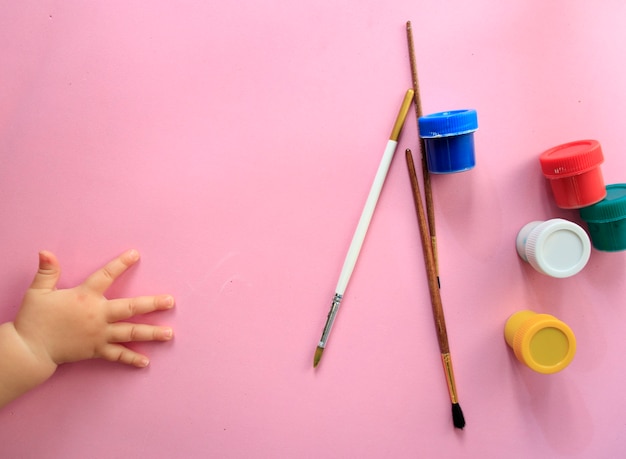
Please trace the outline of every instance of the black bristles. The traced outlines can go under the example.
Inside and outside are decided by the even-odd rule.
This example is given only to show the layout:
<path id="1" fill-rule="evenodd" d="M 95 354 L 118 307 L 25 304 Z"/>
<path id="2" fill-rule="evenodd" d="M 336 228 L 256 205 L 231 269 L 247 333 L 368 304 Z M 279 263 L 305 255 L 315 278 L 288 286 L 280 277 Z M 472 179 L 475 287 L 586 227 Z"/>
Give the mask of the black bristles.
<path id="1" fill-rule="evenodd" d="M 453 423 L 455 428 L 463 429 L 465 426 L 465 419 L 463 413 L 459 404 L 458 403 L 454 403 L 453 405 L 452 403 L 452 411 Z"/>

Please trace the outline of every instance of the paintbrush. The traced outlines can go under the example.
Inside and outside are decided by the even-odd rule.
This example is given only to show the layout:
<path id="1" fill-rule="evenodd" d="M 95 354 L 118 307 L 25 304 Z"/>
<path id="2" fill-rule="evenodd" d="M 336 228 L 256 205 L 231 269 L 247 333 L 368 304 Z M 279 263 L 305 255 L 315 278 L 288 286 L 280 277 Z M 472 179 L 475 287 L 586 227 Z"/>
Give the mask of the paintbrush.
<path id="1" fill-rule="evenodd" d="M 424 140 L 418 135 L 419 144 L 421 156 L 423 180 L 427 219 L 437 278 L 438 287 L 441 287 L 439 271 L 439 267 L 435 221 L 434 208 L 429 170 L 428 166 Z M 411 22 L 407 20 L 406 27 L 411 73 L 414 92 L 414 105 L 416 113 L 416 122 L 423 115 L 422 110 L 415 54 Z"/>
<path id="2" fill-rule="evenodd" d="M 398 143 L 398 139 L 413 98 L 413 89 L 408 89 L 405 96 L 395 122 L 389 139 L 362 212 L 341 271 L 321 338 L 315 352 L 314 359 L 314 368 L 318 365 L 328 341 L 329 336 L 336 317 L 344 294 L 356 263 L 385 180 Z"/>
<path id="3" fill-rule="evenodd" d="M 411 151 L 406 149 L 406 158 L 416 210 L 427 276 L 432 309 L 442 361 L 452 407 L 452 414 L 454 427 L 462 429 L 465 425 L 465 421 L 463 413 L 459 404 L 451 358 L 440 291 L 438 284 L 432 246 L 429 240 L 429 232 L 423 206 L 422 199 Z"/>

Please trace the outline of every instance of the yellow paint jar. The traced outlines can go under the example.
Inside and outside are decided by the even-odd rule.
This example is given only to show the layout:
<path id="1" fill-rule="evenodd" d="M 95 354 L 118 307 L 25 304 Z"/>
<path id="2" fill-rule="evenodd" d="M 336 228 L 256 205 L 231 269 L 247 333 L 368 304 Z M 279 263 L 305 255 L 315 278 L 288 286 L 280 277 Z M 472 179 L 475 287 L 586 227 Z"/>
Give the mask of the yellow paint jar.
<path id="1" fill-rule="evenodd" d="M 574 357 L 576 349 L 576 339 L 570 327 L 552 315 L 546 314 L 539 314 L 529 310 L 522 310 L 510 316 L 505 325 L 504 333 L 507 344 L 512 348 L 517 359 L 536 372 L 550 374 L 560 371 L 567 367 Z"/>

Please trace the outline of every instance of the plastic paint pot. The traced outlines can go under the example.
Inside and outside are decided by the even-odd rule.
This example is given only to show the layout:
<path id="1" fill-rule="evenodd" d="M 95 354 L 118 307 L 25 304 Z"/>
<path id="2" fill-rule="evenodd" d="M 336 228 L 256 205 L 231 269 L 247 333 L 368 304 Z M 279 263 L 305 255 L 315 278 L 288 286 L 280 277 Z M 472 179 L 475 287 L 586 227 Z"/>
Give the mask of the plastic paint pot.
<path id="1" fill-rule="evenodd" d="M 472 169 L 475 165 L 474 133 L 478 128 L 477 111 L 469 109 L 441 112 L 423 116 L 418 119 L 419 136 L 424 140 L 428 170 L 432 173 L 441 174 L 461 172 Z"/>
<path id="2" fill-rule="evenodd" d="M 604 181 L 600 166 L 604 159 L 601 147 L 597 140 L 581 140 L 563 144 L 552 148 L 540 154 L 540 162 L 543 174 L 549 180 L 557 207 L 569 209 L 586 207 L 602 200 L 606 194 Z"/>
<path id="3" fill-rule="evenodd" d="M 543 274 L 558 278 L 570 277 L 581 271 L 588 262 L 591 251 L 591 243 L 587 234 L 578 224 L 562 219 L 552 219 L 545 221 L 534 221 L 527 224 L 519 231 L 516 240 L 516 249 L 521 258 L 531 264 L 534 269 Z"/>
<path id="4" fill-rule="evenodd" d="M 599 250 L 612 252 L 617 251 L 626 250 L 626 184 L 613 184 L 606 186 L 606 197 L 601 201 L 589 207 L 580 209 L 580 216 L 587 224 L 593 246 Z"/>
<path id="5" fill-rule="evenodd" d="M 552 315 L 546 314 L 539 314 L 529 310 L 522 310 L 510 316 L 505 325 L 504 333 L 507 344 L 512 348 L 517 359 L 536 372 L 547 374 L 555 373 L 564 369 L 573 360 L 576 350 L 576 341 L 575 336 L 570 327 Z"/>

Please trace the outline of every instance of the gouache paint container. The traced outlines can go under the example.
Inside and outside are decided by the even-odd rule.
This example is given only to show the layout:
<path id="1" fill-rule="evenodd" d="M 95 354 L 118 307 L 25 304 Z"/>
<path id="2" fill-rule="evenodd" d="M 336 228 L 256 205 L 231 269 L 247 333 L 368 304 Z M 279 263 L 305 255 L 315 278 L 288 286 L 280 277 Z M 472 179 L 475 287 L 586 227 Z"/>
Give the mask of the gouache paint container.
<path id="1" fill-rule="evenodd" d="M 472 169 L 475 165 L 474 132 L 478 129 L 477 114 L 476 110 L 456 110 L 431 114 L 420 117 L 418 121 L 419 135 L 424 140 L 428 169 L 432 173 L 441 174 L 461 172 Z"/>
<path id="2" fill-rule="evenodd" d="M 580 210 L 580 216 L 587 224 L 593 246 L 599 250 L 612 252 L 626 250 L 626 184 L 614 184 L 606 186 L 606 197 L 601 201 L 593 205 Z"/>
<path id="3" fill-rule="evenodd" d="M 556 204 L 559 208 L 569 209 L 582 208 L 596 203 L 602 200 L 606 194 L 603 176 L 600 166 L 604 160 L 602 149 L 598 141 L 594 140 L 580 140 L 567 143 L 551 148 L 540 155 L 540 162 L 543 174 L 549 180 Z"/>
<path id="4" fill-rule="evenodd" d="M 576 340 L 574 334 L 569 326 L 552 315 L 546 314 L 539 314 L 529 310 L 522 310 L 510 316 L 506 323 L 504 332 L 506 343 L 512 348 L 517 359 L 534 371 L 545 374 L 551 374 L 562 370 L 570 364 L 574 357 L 576 350 Z"/>
<path id="5" fill-rule="evenodd" d="M 527 224 L 519 231 L 516 240 L 516 248 L 519 256 L 530 264 L 534 269 L 543 274 L 558 278 L 563 278 L 573 276 L 582 270 L 589 260 L 591 251 L 591 243 L 588 235 L 578 224 L 562 219 L 553 219 L 546 221 L 534 221 Z"/>

